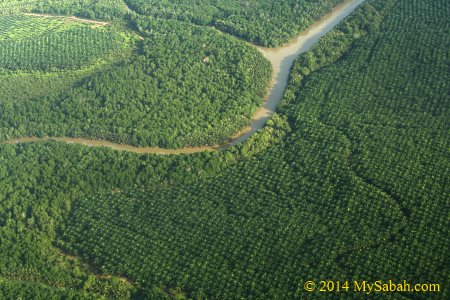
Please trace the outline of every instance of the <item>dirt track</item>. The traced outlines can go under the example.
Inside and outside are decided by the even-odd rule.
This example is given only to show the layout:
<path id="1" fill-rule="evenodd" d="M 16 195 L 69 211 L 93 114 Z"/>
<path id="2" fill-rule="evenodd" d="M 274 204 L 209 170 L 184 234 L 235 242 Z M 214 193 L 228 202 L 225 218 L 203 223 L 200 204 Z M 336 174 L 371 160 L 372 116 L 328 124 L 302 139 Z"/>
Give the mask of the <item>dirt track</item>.
<path id="1" fill-rule="evenodd" d="M 68 16 L 52 15 L 48 14 L 32 13 L 24 13 L 24 15 L 31 16 L 39 17 L 52 18 L 58 18 L 71 20 L 76 21 L 93 24 L 100 26 L 105 26 L 111 24 L 110 22 L 97 21 L 95 20 L 85 19 L 73 16 Z"/>

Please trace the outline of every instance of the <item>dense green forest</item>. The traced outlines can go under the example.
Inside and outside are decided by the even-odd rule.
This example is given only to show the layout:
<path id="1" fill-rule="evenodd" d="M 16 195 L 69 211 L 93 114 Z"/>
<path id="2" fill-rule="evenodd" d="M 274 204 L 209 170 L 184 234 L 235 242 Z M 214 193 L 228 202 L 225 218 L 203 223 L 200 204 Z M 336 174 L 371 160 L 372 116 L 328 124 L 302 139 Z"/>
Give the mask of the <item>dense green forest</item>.
<path id="1" fill-rule="evenodd" d="M 192 297 L 208 296 L 215 299 L 245 298 L 264 299 L 300 297 L 304 292 L 300 282 L 309 278 L 338 278 L 375 280 L 379 278 L 407 279 L 419 282 L 440 282 L 448 287 L 448 162 L 444 157 L 448 150 L 448 51 L 449 39 L 446 16 L 447 5 L 443 0 L 431 6 L 409 1 L 369 1 L 354 22 L 348 21 L 307 55 L 299 59 L 291 75 L 292 98 L 286 97 L 281 113 L 289 118 L 292 130 L 281 143 L 270 147 L 262 153 L 233 167 L 225 169 L 221 174 L 192 185 L 150 188 L 145 192 L 110 193 L 82 199 L 76 203 L 67 224 L 63 226 L 64 248 L 99 262 L 107 273 L 124 274 L 145 286 L 148 282 L 182 287 Z M 333 64 L 327 64 L 338 58 L 339 50 L 325 55 L 329 43 L 346 54 Z M 313 72 L 300 83 L 300 88 L 294 84 L 302 74 Z M 427 9 L 434 14 L 432 22 L 423 11 Z"/>
<path id="2" fill-rule="evenodd" d="M 62 15 L 76 15 L 81 17 L 111 20 L 124 17 L 129 12 L 126 3 L 121 0 L 61 0 L 57 1 L 53 0 L 0 0 L 0 14 L 15 14 L 20 12 L 29 11 Z"/>
<path id="3" fill-rule="evenodd" d="M 327 294 L 316 292 L 310 295 L 302 289 L 306 280 L 409 280 L 412 283 L 441 283 L 441 293 L 376 294 L 367 296 L 384 299 L 448 299 L 450 290 L 449 159 L 450 32 L 448 27 L 449 1 L 368 0 L 309 52 L 296 59 L 279 112 L 268 123 L 263 130 L 239 146 L 225 151 L 176 156 L 139 155 L 100 148 L 49 142 L 0 145 L 0 298 L 81 299 L 118 298 L 118 299 L 360 299 L 364 295 L 350 292 Z M 126 94 L 136 88 L 127 89 L 135 69 L 137 79 L 149 67 L 163 71 L 166 58 L 202 59 L 206 53 L 193 50 L 173 55 L 178 48 L 160 47 L 161 39 L 170 45 L 178 45 L 186 34 L 186 49 L 222 37 L 224 43 L 236 43 L 236 51 L 243 57 L 257 55 L 240 43 L 208 30 L 179 24 L 178 22 L 136 16 L 131 21 L 144 39 L 134 38 L 138 53 L 124 53 L 117 65 L 97 66 L 91 69 L 57 73 L 23 73 L 4 69 L 0 77 L 0 131 L 2 140 L 40 128 L 39 104 L 56 112 L 83 98 L 119 93 L 114 105 L 134 105 L 120 101 L 120 93 L 110 90 L 107 77 L 118 81 Z M 44 132 L 57 132 L 69 123 L 52 115 Z M 158 26 L 184 34 L 160 37 Z M 267 63 L 263 60 L 248 60 L 266 74 Z M 32 91 L 12 88 L 31 85 Z M 258 85 L 242 89 L 257 92 Z M 222 67 L 238 71 L 236 64 Z M 211 46 L 211 57 L 220 47 Z M 29 107 L 29 114 L 20 114 L 20 110 Z M 39 97 L 31 100 L 34 90 Z"/>
<path id="4" fill-rule="evenodd" d="M 173 19 L 203 25 L 210 25 L 254 43 L 266 46 L 276 46 L 286 43 L 313 22 L 341 1 L 337 0 L 321 0 L 317 1 L 299 0 L 272 1 L 268 0 L 248 1 L 231 0 L 227 1 L 213 0 L 191 0 L 187 1 L 177 0 L 160 0 L 156 1 L 150 0 L 125 0 L 130 8 L 138 13 L 155 17 Z"/>
<path id="5" fill-rule="evenodd" d="M 172 19 L 200 25 L 209 25 L 223 31 L 243 38 L 248 41 L 266 46 L 277 46 L 287 42 L 313 22 L 327 12 L 342 0 L 295 0 L 273 1 L 267 0 L 249 1 L 229 0 L 225 1 L 213 0 L 192 0 L 186 1 L 174 0 L 98 0 L 94 1 L 88 0 L 66 0 L 62 1 L 46 0 L 0 0 L 0 14 L 10 14 L 25 11 L 66 15 L 74 15 L 82 17 L 109 20 L 119 19 L 129 15 L 139 14 L 164 19 Z"/>
<path id="6" fill-rule="evenodd" d="M 0 16 L 0 55 L 0 68 L 11 70 L 19 70 L 28 71 L 32 70 L 53 71 L 65 69 L 77 69 L 88 64 L 92 65 L 95 60 L 106 56 L 115 51 L 120 51 L 125 41 L 118 33 L 102 28 L 92 28 L 87 25 L 76 22 L 67 23 L 62 20 L 29 16 Z"/>
<path id="7" fill-rule="evenodd" d="M 179 147 L 221 143 L 249 123 L 251 116 L 261 104 L 271 76 L 271 66 L 258 50 L 232 37 L 214 30 L 169 20 L 155 20 L 151 18 L 135 16 L 127 22 L 139 32 L 119 32 L 120 24 L 91 28 L 89 24 L 61 25 L 66 20 L 20 16 L 0 17 L 1 34 L 0 49 L 5 50 L 0 59 L 1 89 L 4 98 L 0 105 L 0 134 L 4 139 L 20 136 L 71 136 L 104 139 L 141 146 Z M 78 71 L 77 75 L 67 72 L 56 76 L 47 72 L 24 73 L 31 70 L 58 71 L 82 66 L 90 61 L 90 71 Z M 35 37 L 28 34 L 34 28 L 47 26 L 49 30 L 36 30 Z M 61 84 L 67 80 L 66 89 L 61 90 L 49 77 Z M 17 93 L 17 85 L 25 85 L 28 91 Z M 96 57 L 101 57 L 101 61 L 93 66 L 92 61 Z M 28 19 L 46 20 L 35 23 Z M 22 40 L 18 38 L 25 31 Z M 45 94 L 39 91 L 44 88 Z"/>

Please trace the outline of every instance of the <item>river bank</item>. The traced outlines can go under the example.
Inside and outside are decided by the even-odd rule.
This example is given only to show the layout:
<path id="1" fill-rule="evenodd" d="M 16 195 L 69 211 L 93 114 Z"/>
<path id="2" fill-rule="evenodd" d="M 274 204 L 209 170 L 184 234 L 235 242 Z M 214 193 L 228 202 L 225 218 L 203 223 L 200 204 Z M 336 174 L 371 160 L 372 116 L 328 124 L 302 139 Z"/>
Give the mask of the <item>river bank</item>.
<path id="1" fill-rule="evenodd" d="M 215 151 L 228 148 L 236 145 L 246 140 L 254 133 L 264 127 L 267 121 L 275 112 L 282 99 L 286 87 L 288 82 L 288 77 L 293 63 L 298 56 L 307 51 L 319 41 L 319 39 L 329 32 L 341 21 L 355 10 L 365 0 L 346 0 L 320 19 L 314 23 L 305 31 L 289 43 L 283 46 L 275 48 L 271 48 L 257 47 L 264 57 L 270 61 L 273 69 L 272 80 L 263 104 L 261 108 L 256 111 L 252 118 L 250 126 L 246 127 L 234 136 L 229 143 L 222 145 L 195 147 L 187 147 L 175 149 L 168 149 L 156 147 L 137 147 L 129 145 L 119 144 L 108 141 L 66 137 L 25 137 L 6 141 L 5 144 L 12 144 L 50 140 L 69 143 L 73 143 L 95 147 L 107 147 L 116 150 L 127 151 L 144 154 L 160 154 L 164 155 L 175 154 L 189 154 L 207 151 Z"/>

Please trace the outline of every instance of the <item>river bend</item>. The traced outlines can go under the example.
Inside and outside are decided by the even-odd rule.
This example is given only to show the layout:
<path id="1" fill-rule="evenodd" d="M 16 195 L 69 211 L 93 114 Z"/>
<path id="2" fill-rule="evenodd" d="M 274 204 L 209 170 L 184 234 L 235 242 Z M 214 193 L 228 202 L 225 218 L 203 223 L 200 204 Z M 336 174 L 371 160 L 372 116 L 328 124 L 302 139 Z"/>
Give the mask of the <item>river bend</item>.
<path id="1" fill-rule="evenodd" d="M 165 155 L 170 154 L 189 154 L 207 151 L 215 151 L 228 148 L 246 140 L 254 133 L 264 127 L 267 121 L 275 112 L 277 107 L 282 99 L 286 87 L 288 82 L 288 77 L 294 60 L 301 54 L 307 51 L 319 41 L 319 39 L 329 32 L 341 21 L 355 10 L 365 0 L 347 0 L 334 8 L 327 14 L 313 24 L 306 30 L 286 45 L 275 48 L 268 48 L 256 46 L 261 53 L 271 62 L 273 70 L 271 84 L 262 107 L 257 110 L 253 116 L 250 125 L 239 132 L 229 143 L 219 146 L 211 146 L 189 147 L 174 149 L 168 149 L 156 147 L 137 147 L 129 145 L 115 143 L 102 140 L 94 140 L 81 138 L 59 137 L 25 137 L 6 141 L 5 144 L 14 144 L 28 142 L 33 142 L 47 140 L 52 140 L 69 143 L 73 143 L 95 147 L 106 147 L 118 150 L 127 151 L 144 154 L 152 153 Z"/>

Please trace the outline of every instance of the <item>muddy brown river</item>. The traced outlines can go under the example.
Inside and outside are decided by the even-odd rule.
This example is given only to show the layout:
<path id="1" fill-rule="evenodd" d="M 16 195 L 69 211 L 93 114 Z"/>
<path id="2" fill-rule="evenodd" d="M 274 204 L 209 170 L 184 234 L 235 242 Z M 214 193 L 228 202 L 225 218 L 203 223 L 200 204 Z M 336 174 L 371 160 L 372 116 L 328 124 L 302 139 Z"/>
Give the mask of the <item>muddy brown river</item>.
<path id="1" fill-rule="evenodd" d="M 320 38 L 330 31 L 341 21 L 357 8 L 365 0 L 347 0 L 337 6 L 331 11 L 313 24 L 305 31 L 289 43 L 283 46 L 275 48 L 271 48 L 257 47 L 266 58 L 271 62 L 273 70 L 272 81 L 263 105 L 253 116 L 249 127 L 244 129 L 227 144 L 219 146 L 189 147 L 174 149 L 167 149 L 156 147 L 135 147 L 130 145 L 118 144 L 107 141 L 65 137 L 46 137 L 42 138 L 34 137 L 27 137 L 6 141 L 5 144 L 14 144 L 28 142 L 33 142 L 47 140 L 52 140 L 69 143 L 73 143 L 95 147 L 107 147 L 113 149 L 145 154 L 149 153 L 166 155 L 173 154 L 189 154 L 206 151 L 214 151 L 231 147 L 246 140 L 255 132 L 263 128 L 268 119 L 274 114 L 283 96 L 285 88 L 286 88 L 291 67 L 295 59 L 301 54 L 309 50 L 312 46 L 316 44 Z"/>

